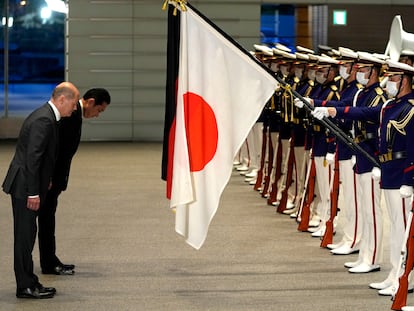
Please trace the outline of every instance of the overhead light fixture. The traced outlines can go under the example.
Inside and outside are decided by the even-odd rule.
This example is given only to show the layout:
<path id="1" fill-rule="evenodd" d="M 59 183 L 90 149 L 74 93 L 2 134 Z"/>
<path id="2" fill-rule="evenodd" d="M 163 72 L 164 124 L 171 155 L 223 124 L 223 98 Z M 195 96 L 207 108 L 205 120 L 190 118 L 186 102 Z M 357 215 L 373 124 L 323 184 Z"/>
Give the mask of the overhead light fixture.
<path id="1" fill-rule="evenodd" d="M 46 20 L 50 18 L 52 13 L 52 11 L 48 8 L 50 7 L 43 7 L 40 12 L 40 15 L 43 20 Z"/>
<path id="2" fill-rule="evenodd" d="M 7 24 L 9 28 L 13 26 L 14 19 L 12 18 L 14 17 L 10 17 L 8 18 L 8 22 Z M 6 17 L 3 17 L 2 20 L 2 26 L 5 26 L 6 24 Z"/>

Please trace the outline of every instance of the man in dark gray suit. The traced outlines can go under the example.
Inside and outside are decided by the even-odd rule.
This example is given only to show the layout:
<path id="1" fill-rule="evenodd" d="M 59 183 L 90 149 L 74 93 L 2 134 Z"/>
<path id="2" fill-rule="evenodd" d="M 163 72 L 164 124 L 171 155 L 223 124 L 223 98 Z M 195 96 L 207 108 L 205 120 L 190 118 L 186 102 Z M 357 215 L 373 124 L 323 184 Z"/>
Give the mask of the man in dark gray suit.
<path id="1" fill-rule="evenodd" d="M 53 298 L 56 292 L 55 288 L 42 286 L 33 271 L 33 264 L 32 253 L 35 242 L 37 229 L 36 220 L 39 211 L 42 207 L 47 192 L 53 182 L 52 178 L 58 149 L 58 123 L 61 117 L 70 116 L 75 109 L 79 98 L 79 91 L 72 83 L 63 82 L 55 88 L 49 101 L 34 111 L 27 117 L 22 126 L 17 143 L 15 154 L 3 183 L 4 192 L 10 194 L 13 208 L 14 230 L 14 268 L 17 286 L 16 297 L 21 298 Z"/>
<path id="2" fill-rule="evenodd" d="M 56 254 L 55 220 L 55 216 L 58 203 L 58 198 L 62 191 L 67 189 L 70 170 L 72 159 L 76 152 L 80 143 L 83 118 L 89 118 L 98 117 L 107 107 L 111 101 L 110 93 L 105 89 L 101 88 L 93 88 L 88 90 L 78 102 L 76 111 L 74 111 L 70 117 L 62 119 L 59 126 L 59 148 L 58 157 L 56 160 L 56 168 L 53 175 L 53 183 L 46 196 L 43 207 L 39 212 L 38 222 L 39 228 L 38 239 L 41 269 L 43 274 L 68 275 L 74 274 L 75 265 L 62 263 Z"/>

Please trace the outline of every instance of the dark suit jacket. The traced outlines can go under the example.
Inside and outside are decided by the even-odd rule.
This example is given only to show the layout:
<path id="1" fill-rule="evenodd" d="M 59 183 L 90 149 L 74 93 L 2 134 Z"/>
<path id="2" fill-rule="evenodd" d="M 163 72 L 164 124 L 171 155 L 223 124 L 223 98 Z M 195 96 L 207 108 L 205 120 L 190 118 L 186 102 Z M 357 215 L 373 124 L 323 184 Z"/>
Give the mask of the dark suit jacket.
<path id="1" fill-rule="evenodd" d="M 58 157 L 56 161 L 56 168 L 53 177 L 53 186 L 61 191 L 66 190 L 68 182 L 71 163 L 72 159 L 78 148 L 80 142 L 82 125 L 82 110 L 80 105 L 78 102 L 77 108 L 70 117 L 62 118 L 59 127 L 59 140 Z"/>
<path id="2" fill-rule="evenodd" d="M 50 105 L 47 103 L 34 111 L 27 117 L 22 126 L 17 143 L 15 154 L 3 183 L 3 191 L 17 198 L 24 199 L 32 195 L 40 195 L 41 199 L 45 197 L 52 177 L 56 159 L 58 138 L 56 117 Z"/>

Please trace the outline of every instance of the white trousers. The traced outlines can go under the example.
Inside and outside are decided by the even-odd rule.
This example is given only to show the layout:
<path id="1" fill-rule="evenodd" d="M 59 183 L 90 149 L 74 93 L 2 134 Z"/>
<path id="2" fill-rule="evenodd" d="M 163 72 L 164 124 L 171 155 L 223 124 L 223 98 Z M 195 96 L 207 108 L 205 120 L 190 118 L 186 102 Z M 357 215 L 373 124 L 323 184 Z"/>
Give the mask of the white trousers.
<path id="1" fill-rule="evenodd" d="M 330 178 L 330 165 L 325 161 L 325 157 L 316 157 L 315 155 L 314 159 L 315 163 L 316 175 L 316 181 L 319 194 L 320 198 L 316 207 L 316 214 L 320 217 L 322 222 L 325 223 L 329 219 L 330 211 L 330 186 L 329 182 Z"/>
<path id="2" fill-rule="evenodd" d="M 294 153 L 294 166 L 293 170 L 292 183 L 289 189 L 288 194 L 288 200 L 293 203 L 297 204 L 301 197 L 303 190 L 304 178 L 302 172 L 306 172 L 306 168 L 307 160 L 305 150 L 303 146 L 293 147 Z"/>
<path id="3" fill-rule="evenodd" d="M 389 234 L 390 240 L 390 256 L 391 270 L 388 275 L 387 280 L 398 284 L 398 279 L 404 271 L 401 269 L 398 276 L 397 273 L 402 250 L 405 245 L 406 241 L 404 241 L 405 229 L 411 224 L 407 224 L 408 219 L 411 208 L 411 198 L 400 198 L 399 189 L 383 189 L 385 201 L 390 222 L 390 230 Z"/>
<path id="4" fill-rule="evenodd" d="M 277 150 L 279 147 L 279 133 L 277 132 L 271 132 L 270 134 L 273 151 L 272 168 L 271 172 L 270 173 L 270 185 L 272 185 L 275 181 L 276 172 L 277 160 Z M 271 188 L 269 185 L 268 193 L 272 192 L 271 191 Z"/>
<path id="5" fill-rule="evenodd" d="M 378 264 L 382 262 L 383 249 L 382 245 L 383 235 L 383 218 L 380 204 L 381 198 L 381 192 L 379 184 L 379 181 L 374 181 L 370 172 L 362 174 L 356 174 L 357 196 L 357 203 L 360 208 L 358 214 L 362 227 L 362 233 L 358 261 L 368 264 Z"/>
<path id="6" fill-rule="evenodd" d="M 262 146 L 263 130 L 263 123 L 261 122 L 256 122 L 253 126 L 249 133 L 247 137 L 247 142 L 249 150 L 250 160 L 250 169 L 258 169 L 260 165 L 261 153 Z"/>
<path id="7" fill-rule="evenodd" d="M 340 193 L 341 199 L 340 212 L 337 214 L 340 218 L 340 222 L 343 226 L 342 229 L 343 233 L 342 242 L 345 243 L 352 248 L 356 246 L 358 247 L 360 243 L 362 228 L 358 209 L 359 207 L 356 201 L 356 175 L 353 169 L 353 164 L 351 159 L 347 160 L 343 160 L 339 161 L 339 166 L 341 189 Z"/>

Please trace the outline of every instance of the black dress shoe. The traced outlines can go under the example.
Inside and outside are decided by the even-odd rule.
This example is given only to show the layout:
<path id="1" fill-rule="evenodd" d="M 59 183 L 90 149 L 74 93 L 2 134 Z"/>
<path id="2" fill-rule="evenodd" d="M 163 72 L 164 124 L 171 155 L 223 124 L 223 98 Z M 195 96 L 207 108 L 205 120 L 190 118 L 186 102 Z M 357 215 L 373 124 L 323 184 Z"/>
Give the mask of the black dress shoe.
<path id="1" fill-rule="evenodd" d="M 56 294 L 56 289 L 53 287 L 44 287 L 41 283 L 37 283 L 37 285 L 36 285 L 41 291 L 48 292 L 54 292 L 52 293 Z"/>
<path id="2" fill-rule="evenodd" d="M 55 294 L 56 290 L 56 289 L 53 288 L 54 291 L 50 291 L 46 290 L 48 288 L 35 286 L 31 287 L 22 289 L 18 289 L 16 292 L 16 297 L 19 298 L 40 299 L 42 299 L 53 298 Z"/>
<path id="3" fill-rule="evenodd" d="M 64 275 L 72 275 L 76 272 L 72 269 L 71 269 L 67 267 L 71 265 L 59 265 L 55 267 L 50 269 L 42 269 L 42 273 L 45 274 Z"/>
<path id="4" fill-rule="evenodd" d="M 60 265 L 67 269 L 74 270 L 75 269 L 75 265 L 73 264 L 63 264 L 63 263 Z"/>

